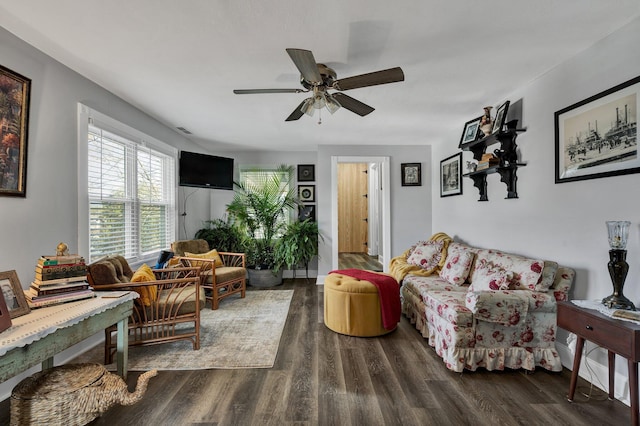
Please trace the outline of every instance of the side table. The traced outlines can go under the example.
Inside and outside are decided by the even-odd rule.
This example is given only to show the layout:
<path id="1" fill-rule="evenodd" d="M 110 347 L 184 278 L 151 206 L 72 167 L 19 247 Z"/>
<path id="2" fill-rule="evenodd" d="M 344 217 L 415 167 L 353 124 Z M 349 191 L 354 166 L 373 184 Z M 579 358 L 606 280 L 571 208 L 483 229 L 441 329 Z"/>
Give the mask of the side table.
<path id="1" fill-rule="evenodd" d="M 616 353 L 628 360 L 629 383 L 631 410 L 631 424 L 635 426 L 639 425 L 638 384 L 638 363 L 640 359 L 640 324 L 614 319 L 594 310 L 579 307 L 570 302 L 559 302 L 557 310 L 557 325 L 562 328 L 577 335 L 577 342 L 568 397 L 569 402 L 573 401 L 584 344 L 588 340 L 608 350 L 609 398 L 614 399 L 615 359 Z"/>

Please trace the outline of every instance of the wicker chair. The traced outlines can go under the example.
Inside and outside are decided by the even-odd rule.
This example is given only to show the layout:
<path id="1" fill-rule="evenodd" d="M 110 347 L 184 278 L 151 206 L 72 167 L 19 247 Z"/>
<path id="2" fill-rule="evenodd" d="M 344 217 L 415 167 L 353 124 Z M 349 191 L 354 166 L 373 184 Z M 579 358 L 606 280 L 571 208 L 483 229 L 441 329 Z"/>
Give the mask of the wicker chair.
<path id="1" fill-rule="evenodd" d="M 201 239 L 176 241 L 172 243 L 172 249 L 177 260 L 185 267 L 199 267 L 201 272 L 201 284 L 205 291 L 206 300 L 211 302 L 211 309 L 218 310 L 219 303 L 223 298 L 239 293 L 241 298 L 245 298 L 246 290 L 246 266 L 244 253 L 218 252 L 223 265 L 217 267 L 214 259 L 198 257 L 187 257 L 184 253 L 201 254 L 211 251 L 206 240 Z"/>
<path id="2" fill-rule="evenodd" d="M 109 256 L 88 266 L 88 281 L 97 291 L 124 290 L 134 290 L 141 294 L 154 294 L 154 297 L 137 299 L 128 323 L 129 339 L 129 346 L 160 344 L 180 340 L 188 340 L 192 342 L 194 351 L 200 349 L 200 311 L 205 304 L 204 292 L 200 285 L 200 271 L 198 267 L 183 267 L 152 270 L 155 280 L 144 282 L 131 282 L 134 274 L 127 262 L 122 256 Z M 115 339 L 116 325 L 105 329 L 105 364 L 113 363 L 113 356 L 116 351 L 116 343 Z M 182 327 L 175 327 L 180 324 L 187 324 Z"/>

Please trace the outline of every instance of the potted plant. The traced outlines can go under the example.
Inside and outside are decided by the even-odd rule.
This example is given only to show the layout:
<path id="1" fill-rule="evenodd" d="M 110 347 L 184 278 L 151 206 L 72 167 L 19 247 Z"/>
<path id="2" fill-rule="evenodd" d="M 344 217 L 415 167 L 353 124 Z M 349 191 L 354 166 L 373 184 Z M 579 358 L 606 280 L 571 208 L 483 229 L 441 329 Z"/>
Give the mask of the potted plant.
<path id="1" fill-rule="evenodd" d="M 278 241 L 276 247 L 276 255 L 286 266 L 295 272 L 297 266 L 304 266 L 306 271 L 306 276 L 308 279 L 308 265 L 312 258 L 318 254 L 318 241 L 323 238 L 319 233 L 317 222 L 307 219 L 303 221 L 298 220 L 289 224 L 281 238 Z"/>
<path id="2" fill-rule="evenodd" d="M 292 210 L 296 209 L 299 204 L 295 186 L 293 182 L 293 166 L 280 165 L 275 173 L 266 171 L 254 170 L 254 179 L 243 182 L 234 182 L 235 192 L 233 200 L 227 206 L 227 211 L 239 226 L 245 237 L 245 249 L 249 281 L 252 286 L 266 287 L 280 284 L 282 280 L 282 273 L 281 269 L 285 264 L 280 256 L 276 255 L 275 249 L 278 238 L 283 234 L 286 228 L 285 218 Z"/>
<path id="3" fill-rule="evenodd" d="M 196 232 L 195 239 L 205 239 L 211 249 L 216 249 L 223 252 L 242 252 L 244 249 L 244 237 L 240 229 L 233 223 L 229 219 L 225 220 L 221 219 L 215 219 L 204 222 L 205 226 Z"/>

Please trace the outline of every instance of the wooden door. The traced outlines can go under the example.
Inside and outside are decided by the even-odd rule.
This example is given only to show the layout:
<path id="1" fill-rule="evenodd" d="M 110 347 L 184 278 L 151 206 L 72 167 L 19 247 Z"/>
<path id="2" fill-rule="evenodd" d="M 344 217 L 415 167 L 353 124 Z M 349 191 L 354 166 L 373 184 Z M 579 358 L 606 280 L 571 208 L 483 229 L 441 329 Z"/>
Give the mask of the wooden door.
<path id="1" fill-rule="evenodd" d="M 367 253 L 368 217 L 368 200 L 367 196 L 368 186 L 367 163 L 338 163 L 338 253 Z"/>

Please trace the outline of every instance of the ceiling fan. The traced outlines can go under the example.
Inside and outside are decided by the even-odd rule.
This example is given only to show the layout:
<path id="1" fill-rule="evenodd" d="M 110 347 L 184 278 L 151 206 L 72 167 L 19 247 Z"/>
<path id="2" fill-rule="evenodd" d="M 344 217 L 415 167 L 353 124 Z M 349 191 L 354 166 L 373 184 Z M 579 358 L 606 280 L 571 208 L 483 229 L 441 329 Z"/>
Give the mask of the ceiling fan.
<path id="1" fill-rule="evenodd" d="M 404 81 L 404 73 L 400 67 L 358 75 L 338 80 L 336 72 L 328 66 L 316 62 L 311 51 L 302 49 L 288 48 L 286 50 L 301 74 L 300 82 L 304 89 L 240 89 L 234 90 L 234 94 L 259 94 L 312 92 L 312 96 L 301 102 L 285 121 L 292 121 L 300 119 L 305 114 L 313 116 L 315 110 L 326 107 L 333 115 L 341 106 L 359 115 L 364 116 L 374 111 L 373 107 L 367 105 L 341 92 L 347 90 L 395 82 Z M 338 93 L 329 93 L 329 89 L 338 91 Z"/>

